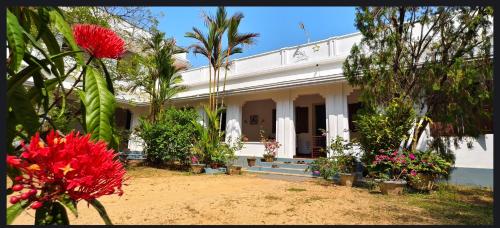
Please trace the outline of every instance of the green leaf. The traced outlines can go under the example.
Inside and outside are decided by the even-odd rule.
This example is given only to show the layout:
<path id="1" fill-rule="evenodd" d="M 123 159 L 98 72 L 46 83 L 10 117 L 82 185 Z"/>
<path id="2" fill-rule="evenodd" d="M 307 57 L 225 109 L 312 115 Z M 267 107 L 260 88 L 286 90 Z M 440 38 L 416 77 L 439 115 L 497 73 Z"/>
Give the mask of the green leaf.
<path id="1" fill-rule="evenodd" d="M 63 17 L 58 11 L 53 10 L 49 12 L 50 17 L 51 21 L 59 31 L 60 31 L 67 41 L 69 45 L 73 51 L 79 51 L 80 49 L 76 43 L 75 39 L 74 38 L 72 30 L 70 26 Z M 76 54 L 76 58 L 77 62 L 81 65 L 84 65 L 84 62 L 83 57 L 81 53 L 77 53 L 79 54 Z"/>
<path id="2" fill-rule="evenodd" d="M 11 66 L 14 72 L 18 69 L 22 62 L 26 48 L 26 45 L 23 38 L 23 29 L 20 25 L 15 15 L 8 10 L 7 11 L 7 38 L 9 50 L 11 55 L 12 55 Z"/>
<path id="3" fill-rule="evenodd" d="M 108 88 L 109 91 L 113 94 L 114 94 L 114 90 L 112 82 L 111 76 L 104 63 L 100 58 L 99 61 L 103 70 L 103 71 L 105 75 Z"/>
<path id="4" fill-rule="evenodd" d="M 59 202 L 60 202 L 65 206 L 77 217 L 78 217 L 77 204 L 75 201 L 70 198 L 67 194 L 63 194 L 61 198 L 59 198 Z"/>
<path id="5" fill-rule="evenodd" d="M 39 123 L 37 115 L 29 98 L 26 90 L 23 86 L 19 86 L 14 89 L 12 94 L 8 98 L 7 103 L 8 101 L 8 107 L 12 108 L 12 112 L 8 113 L 10 117 L 12 114 L 15 119 L 17 124 L 21 124 L 23 127 L 23 129 L 27 131 L 29 135 L 34 135 L 37 130 L 39 126 Z"/>
<path id="6" fill-rule="evenodd" d="M 85 81 L 84 96 L 80 95 L 80 96 L 85 107 L 85 122 L 87 133 L 91 133 L 93 139 L 102 139 L 109 143 L 112 139 L 112 127 L 115 105 L 115 99 L 112 93 L 108 90 L 106 80 L 99 74 L 98 70 L 88 66 L 84 81 Z"/>
<path id="7" fill-rule="evenodd" d="M 88 201 L 98 212 L 101 217 L 107 226 L 108 225 L 113 225 L 104 207 L 97 199 L 93 199 L 93 200 Z"/>
<path id="8" fill-rule="evenodd" d="M 7 209 L 7 225 L 10 225 L 21 213 L 29 204 L 29 202 L 27 201 L 21 201 L 23 202 L 19 203 L 13 205 L 8 208 Z"/>
<path id="9" fill-rule="evenodd" d="M 35 225 L 69 225 L 69 221 L 68 216 L 66 210 L 64 206 L 58 202 L 45 202 L 43 206 L 40 208 L 36 210 L 35 217 Z"/>
<path id="10" fill-rule="evenodd" d="M 50 65 L 50 61 L 53 61 L 57 59 L 62 58 L 69 55 L 74 54 L 81 52 L 82 51 L 69 51 L 71 52 L 66 52 L 62 53 L 52 56 L 49 57 L 49 59 L 44 59 L 39 61 L 35 64 L 31 64 L 27 67 L 22 70 L 18 73 L 9 78 L 7 82 L 7 91 L 8 97 L 16 87 L 21 85 L 30 77 L 36 72 L 40 70 L 43 66 Z"/>

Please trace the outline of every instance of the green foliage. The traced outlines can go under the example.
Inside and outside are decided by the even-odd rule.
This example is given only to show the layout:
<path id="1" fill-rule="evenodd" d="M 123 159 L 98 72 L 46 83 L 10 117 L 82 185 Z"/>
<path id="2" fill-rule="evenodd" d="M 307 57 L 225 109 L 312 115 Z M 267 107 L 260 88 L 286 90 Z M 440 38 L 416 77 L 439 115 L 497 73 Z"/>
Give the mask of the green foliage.
<path id="1" fill-rule="evenodd" d="M 363 152 L 362 161 L 369 165 L 378 151 L 382 149 L 398 148 L 403 141 L 408 139 L 407 133 L 413 126 L 413 122 L 415 118 L 415 113 L 410 103 L 402 101 L 401 99 L 392 99 L 387 106 L 382 110 L 378 110 L 366 111 L 357 115 L 357 119 L 354 122 L 359 130 L 359 143 Z"/>
<path id="2" fill-rule="evenodd" d="M 12 58 L 10 61 L 12 71 L 16 71 L 21 64 L 24 54 L 26 47 L 23 36 L 23 30 L 17 19 L 15 15 L 13 14 L 7 9 L 7 38 L 9 50 L 11 54 Z"/>
<path id="3" fill-rule="evenodd" d="M 230 162 L 235 159 L 235 151 L 240 149 L 243 145 L 240 139 L 236 139 L 236 144 L 228 144 L 224 142 L 224 134 L 220 133 L 219 128 L 219 119 L 220 113 L 224 110 L 220 108 L 216 111 L 211 111 L 210 108 L 205 106 L 204 109 L 207 116 L 207 121 L 205 126 L 197 122 L 192 121 L 196 127 L 199 137 L 194 145 L 192 149 L 194 154 L 196 155 L 207 164 L 218 164 L 222 165 Z"/>
<path id="4" fill-rule="evenodd" d="M 101 76 L 97 70 L 89 66 L 86 70 L 84 92 L 80 92 L 80 97 L 85 107 L 85 121 L 86 131 L 92 134 L 92 139 L 101 139 L 111 143 L 113 134 L 113 123 L 115 104 L 115 99 L 113 94 L 108 89 L 105 79 Z"/>
<path id="5" fill-rule="evenodd" d="M 329 179 L 340 172 L 340 168 L 337 163 L 333 157 L 323 158 L 325 157 L 320 157 L 315 160 L 306 168 L 305 172 L 310 171 L 308 170 L 314 171 L 318 171 L 320 172 L 320 176 L 324 178 L 325 179 Z"/>
<path id="6" fill-rule="evenodd" d="M 431 150 L 425 151 L 419 151 L 412 154 L 416 157 L 410 162 L 409 169 L 415 170 L 417 174 L 419 173 L 431 175 L 435 177 L 448 177 L 452 167 L 452 164 L 445 159 L 439 154 Z"/>
<path id="7" fill-rule="evenodd" d="M 144 150 L 148 161 L 154 164 L 161 164 L 168 161 L 177 161 L 185 165 L 190 163 L 191 154 L 191 148 L 198 137 L 197 129 L 195 124 L 198 118 L 198 113 L 192 109 L 178 109 L 171 107 L 161 112 L 156 123 L 142 118 L 137 133 L 145 142 L 145 148 Z"/>
<path id="8" fill-rule="evenodd" d="M 35 217 L 35 225 L 69 225 L 69 220 L 67 215 L 66 210 L 63 205 L 58 202 L 50 202 L 48 201 L 44 203 L 42 207 L 36 210 Z"/>
<path id="9" fill-rule="evenodd" d="M 357 158 L 356 160 L 357 153 L 352 150 L 352 143 L 345 140 L 340 136 L 335 137 L 337 138 L 331 140 L 330 147 L 332 153 L 331 157 L 333 157 L 340 172 L 345 173 L 351 173 L 355 171 Z"/>
<path id="10" fill-rule="evenodd" d="M 492 106 L 493 87 L 492 56 L 493 39 L 492 35 L 493 7 L 402 7 L 362 7 L 357 9 L 355 25 L 364 37 L 359 44 L 352 47 L 351 52 L 344 62 L 343 71 L 350 84 L 361 88 L 363 101 L 367 104 L 386 106 L 393 98 L 398 97 L 412 102 L 418 111 L 417 121 L 423 124 L 413 126 L 416 137 L 410 145 L 414 150 L 419 139 L 430 120 L 452 125 L 459 137 L 468 136 L 477 137 L 481 132 L 481 126 L 477 123 L 482 119 L 491 119 L 492 110 L 485 110 L 484 106 Z"/>
<path id="11" fill-rule="evenodd" d="M 28 200 L 25 200 L 20 203 L 14 204 L 7 208 L 7 215 L 6 217 L 7 221 L 7 225 L 10 225 L 15 219 L 18 216 L 29 206 L 29 204 Z"/>

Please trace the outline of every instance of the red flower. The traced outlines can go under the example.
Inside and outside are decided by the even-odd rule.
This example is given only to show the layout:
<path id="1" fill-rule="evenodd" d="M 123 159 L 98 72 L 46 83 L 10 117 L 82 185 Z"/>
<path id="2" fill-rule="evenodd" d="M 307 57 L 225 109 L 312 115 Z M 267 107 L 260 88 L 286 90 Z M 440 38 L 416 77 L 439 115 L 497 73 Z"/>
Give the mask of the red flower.
<path id="1" fill-rule="evenodd" d="M 89 24 L 78 24 L 73 27 L 73 34 L 75 38 L 77 44 L 81 47 L 92 56 L 96 58 L 108 58 L 117 59 L 121 57 L 125 51 L 124 47 L 125 43 L 116 33 L 109 29 L 95 25 Z"/>
<path id="2" fill-rule="evenodd" d="M 23 144 L 24 150 L 19 159 L 12 155 L 7 158 L 9 165 L 20 170 L 23 175 L 15 179 L 16 184 L 22 185 L 26 191 L 36 195 L 38 189 L 42 194 L 33 197 L 33 200 L 40 202 L 54 200 L 58 198 L 63 194 L 68 194 L 74 201 L 85 200 L 92 200 L 104 195 L 108 195 L 116 193 L 119 195 L 124 194 L 121 188 L 124 180 L 125 171 L 121 163 L 115 158 L 119 155 L 113 151 L 106 148 L 106 143 L 102 141 L 96 142 L 90 141 L 90 135 L 81 136 L 80 134 L 72 132 L 62 139 L 55 131 L 51 131 L 46 138 L 45 142 L 41 141 L 38 133 L 32 138 L 29 146 Z M 24 194 L 19 192 L 20 195 Z"/>

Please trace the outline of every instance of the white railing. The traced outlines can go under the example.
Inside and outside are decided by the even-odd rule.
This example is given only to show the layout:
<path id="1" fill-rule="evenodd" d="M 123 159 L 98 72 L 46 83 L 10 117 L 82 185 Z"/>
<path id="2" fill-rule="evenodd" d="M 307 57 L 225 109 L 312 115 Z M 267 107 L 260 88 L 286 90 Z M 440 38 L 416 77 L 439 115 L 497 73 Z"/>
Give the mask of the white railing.
<path id="1" fill-rule="evenodd" d="M 319 61 L 331 58 L 337 58 L 348 55 L 352 46 L 361 40 L 361 33 L 354 33 L 342 36 L 332 37 L 327 39 L 291 47 L 286 47 L 281 49 L 255 55 L 233 60 L 232 66 L 228 72 L 228 80 L 235 78 L 248 77 L 254 73 L 271 69 L 284 68 L 298 64 Z M 182 84 L 189 86 L 195 86 L 205 84 L 208 86 L 208 77 L 209 71 L 207 66 L 206 66 L 183 71 L 182 76 L 184 81 Z"/>

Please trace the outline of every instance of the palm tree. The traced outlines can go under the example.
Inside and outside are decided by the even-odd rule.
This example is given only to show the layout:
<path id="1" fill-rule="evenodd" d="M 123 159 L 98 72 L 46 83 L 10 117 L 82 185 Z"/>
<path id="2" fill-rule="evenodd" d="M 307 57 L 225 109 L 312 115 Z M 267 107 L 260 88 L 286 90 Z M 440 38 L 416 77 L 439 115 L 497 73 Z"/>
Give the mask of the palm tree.
<path id="1" fill-rule="evenodd" d="M 238 12 L 233 15 L 229 20 L 228 23 L 227 40 L 228 46 L 226 51 L 224 57 L 226 61 L 225 66 L 225 73 L 223 81 L 222 97 L 221 106 L 224 106 L 224 101 L 227 73 L 229 66 L 229 60 L 231 55 L 238 53 L 242 53 L 242 49 L 239 45 L 251 45 L 255 43 L 255 38 L 259 36 L 259 33 L 241 33 L 243 34 L 238 33 L 238 28 L 241 21 L 244 16 L 243 14 Z"/>
<path id="2" fill-rule="evenodd" d="M 150 118 L 152 121 L 156 121 L 156 116 L 161 110 L 166 101 L 170 100 L 174 95 L 185 89 L 185 87 L 178 84 L 182 81 L 182 76 L 178 73 L 187 67 L 183 65 L 176 65 L 173 55 L 186 52 L 184 49 L 176 46 L 174 38 L 164 39 L 165 33 L 154 30 L 152 38 L 148 43 L 147 41 L 146 49 L 151 51 L 151 55 L 147 57 L 149 61 L 147 65 L 149 74 L 149 78 L 145 83 L 146 91 L 151 95 L 151 103 Z"/>
<path id="3" fill-rule="evenodd" d="M 201 32 L 198 28 L 194 27 L 192 32 L 187 32 L 184 36 L 198 40 L 199 43 L 191 45 L 190 48 L 194 54 L 200 54 L 206 57 L 209 62 L 209 106 L 211 110 L 217 110 L 217 96 L 219 81 L 220 68 L 223 61 L 223 55 L 221 54 L 222 44 L 222 37 L 227 28 L 227 14 L 224 7 L 218 7 L 216 15 L 204 15 L 204 20 L 205 24 L 208 28 L 208 34 L 206 35 Z M 212 81 L 212 69 L 214 73 Z"/>

